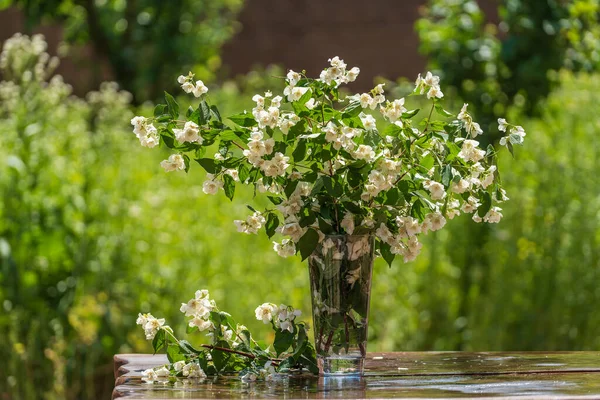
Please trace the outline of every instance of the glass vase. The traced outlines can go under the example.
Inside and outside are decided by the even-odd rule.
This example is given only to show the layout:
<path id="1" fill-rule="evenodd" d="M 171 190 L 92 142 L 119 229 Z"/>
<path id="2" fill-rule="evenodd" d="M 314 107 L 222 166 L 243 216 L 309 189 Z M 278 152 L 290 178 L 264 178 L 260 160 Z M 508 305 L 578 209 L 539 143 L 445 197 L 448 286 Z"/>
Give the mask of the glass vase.
<path id="1" fill-rule="evenodd" d="M 316 354 L 321 375 L 362 375 L 366 352 L 372 271 L 374 256 L 374 235 L 328 235 L 319 244 L 308 260 L 312 299 L 312 307 Z"/>

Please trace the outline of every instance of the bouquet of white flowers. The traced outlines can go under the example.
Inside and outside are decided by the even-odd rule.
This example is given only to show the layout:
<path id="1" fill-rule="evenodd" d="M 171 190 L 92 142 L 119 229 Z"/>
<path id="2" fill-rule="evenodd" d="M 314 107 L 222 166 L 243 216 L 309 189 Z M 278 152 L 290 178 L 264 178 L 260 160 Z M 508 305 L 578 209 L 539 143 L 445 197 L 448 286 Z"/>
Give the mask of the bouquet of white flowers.
<path id="1" fill-rule="evenodd" d="M 232 200 L 237 184 L 252 185 L 256 195 L 266 195 L 274 207 L 259 211 L 253 208 L 247 219 L 234 221 L 240 233 L 255 234 L 263 227 L 269 237 L 279 233 L 284 239 L 274 242 L 274 248 L 283 258 L 300 252 L 303 259 L 310 256 L 327 234 L 376 234 L 376 250 L 390 265 L 396 255 L 402 255 L 405 262 L 413 260 L 420 253 L 419 235 L 441 229 L 448 221 L 461 213 L 470 213 L 475 222 L 498 223 L 502 216 L 499 204 L 508 199 L 499 179 L 494 146 L 482 150 L 475 139 L 484 132 L 470 115 L 465 104 L 457 115 L 444 109 L 438 77 L 429 72 L 423 77 L 419 75 L 413 95 L 425 95 L 432 103 L 418 125 L 414 121 L 420 109 L 407 110 L 405 98 L 393 100 L 386 98 L 383 84 L 378 85 L 368 93 L 341 95 L 340 85 L 355 81 L 359 73 L 357 66 L 348 70 L 344 61 L 335 56 L 317 80 L 289 70 L 281 95 L 270 92 L 252 97 L 256 104 L 251 113 L 245 112 L 228 117 L 229 125 L 224 122 L 216 106 L 208 103 L 207 87 L 192 74 L 177 78 L 183 90 L 200 99 L 199 107 L 187 109 L 183 118 L 176 100 L 166 92 L 166 104 L 156 105 L 153 118 L 135 117 L 132 121 L 134 132 L 143 146 L 154 147 L 161 143 L 176 151 L 160 164 L 166 171 L 189 170 L 191 161 L 195 161 L 208 173 L 202 189 L 207 194 L 216 194 L 221 190 Z M 514 144 L 522 144 L 525 131 L 499 118 L 499 129 L 507 134 L 499 142 L 512 152 Z M 379 123 L 373 114 L 378 112 L 385 123 Z M 217 152 L 207 156 L 208 148 Z M 435 121 L 434 112 L 442 118 Z"/>
<path id="2" fill-rule="evenodd" d="M 425 117 L 416 122 L 420 109 L 406 109 L 406 99 L 386 99 L 383 84 L 378 85 L 368 93 L 342 95 L 339 86 L 356 80 L 359 68 L 348 69 L 342 59 L 334 57 L 316 80 L 289 70 L 281 94 L 267 93 L 252 97 L 256 104 L 251 113 L 245 112 L 228 117 L 229 125 L 224 123 L 216 106 L 208 103 L 206 86 L 189 74 L 178 79 L 184 91 L 201 99 L 197 108 L 190 107 L 181 120 L 179 106 L 171 95 L 166 94 L 166 105 L 156 105 L 153 118 L 134 117 L 134 132 L 144 146 L 153 147 L 162 143 L 176 152 L 160 164 L 166 171 L 189 170 L 192 159 L 208 172 L 202 189 L 209 195 L 223 190 L 228 199 L 233 199 L 237 184 L 252 185 L 255 195 L 266 195 L 272 206 L 260 211 L 248 206 L 253 213 L 245 219 L 234 221 L 238 231 L 254 235 L 263 227 L 269 237 L 279 234 L 284 238 L 274 242 L 274 250 L 284 258 L 298 253 L 309 262 L 317 359 L 320 373 L 362 373 L 366 351 L 368 316 L 373 257 L 379 254 L 391 265 L 397 254 L 406 262 L 414 260 L 421 250 L 420 235 L 443 228 L 448 220 L 462 213 L 472 214 L 474 222 L 498 223 L 502 217 L 500 203 L 508 199 L 501 185 L 496 163 L 496 151 L 492 145 L 482 150 L 475 139 L 484 132 L 468 112 L 466 103 L 457 115 L 444 109 L 438 77 L 429 72 L 423 77 L 419 75 L 412 95 L 424 95 L 431 104 Z M 513 153 L 513 145 L 523 144 L 524 129 L 499 119 L 499 130 L 506 133 L 499 143 Z M 208 150 L 216 151 L 212 157 L 205 156 Z"/>

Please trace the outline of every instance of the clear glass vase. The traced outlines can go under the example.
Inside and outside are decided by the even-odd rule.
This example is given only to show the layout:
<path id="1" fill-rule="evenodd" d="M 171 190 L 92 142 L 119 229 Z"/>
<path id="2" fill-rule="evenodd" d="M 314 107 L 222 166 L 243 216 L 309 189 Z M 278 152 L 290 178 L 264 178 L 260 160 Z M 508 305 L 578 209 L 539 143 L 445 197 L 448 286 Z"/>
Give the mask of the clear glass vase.
<path id="1" fill-rule="evenodd" d="M 366 351 L 372 271 L 374 256 L 374 235 L 327 235 L 308 259 L 312 298 L 312 306 L 315 343 L 320 375 L 362 375 Z"/>

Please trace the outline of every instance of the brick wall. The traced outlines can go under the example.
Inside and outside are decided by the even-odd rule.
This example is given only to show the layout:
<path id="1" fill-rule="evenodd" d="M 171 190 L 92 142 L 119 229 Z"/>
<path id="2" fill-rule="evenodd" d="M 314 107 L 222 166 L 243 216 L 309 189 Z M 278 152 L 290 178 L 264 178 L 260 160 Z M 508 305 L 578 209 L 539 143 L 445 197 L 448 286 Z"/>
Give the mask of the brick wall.
<path id="1" fill-rule="evenodd" d="M 248 73 L 255 65 L 280 64 L 292 69 L 305 69 L 313 76 L 326 66 L 327 59 L 336 55 L 344 59 L 349 66 L 360 66 L 361 78 L 354 86 L 355 90 L 371 87 L 373 76 L 384 76 L 392 79 L 402 76 L 412 79 L 425 68 L 425 59 L 418 54 L 418 39 L 414 29 L 414 23 L 419 15 L 419 9 L 427 0 L 246 0 L 246 4 L 239 17 L 242 28 L 238 33 L 223 49 L 224 71 L 231 74 Z M 87 67 L 80 67 L 81 63 L 97 67 L 102 64 L 102 79 L 110 79 L 111 74 L 106 63 L 96 59 L 90 47 L 86 46 L 75 53 L 76 60 L 70 59 L 64 60 L 59 71 L 75 88 L 80 94 L 98 86 L 94 75 Z M 0 12 L 0 42 L 23 29 L 23 18 L 15 9 Z M 52 25 L 39 30 L 47 36 L 52 54 L 62 35 L 60 26 Z M 492 21 L 496 20 L 496 0 L 479 0 L 480 4 Z"/>
<path id="2" fill-rule="evenodd" d="M 418 8 L 424 2 L 419 0 L 297 0 L 291 1 L 249 0 L 239 18 L 243 28 L 239 33 L 224 49 L 223 60 L 233 73 L 245 73 L 255 64 L 281 63 L 290 68 L 299 70 L 304 68 L 311 74 L 316 74 L 326 66 L 327 59 L 337 55 L 346 61 L 349 66 L 360 66 L 362 75 L 362 82 L 370 85 L 373 76 L 381 75 L 391 78 L 402 76 L 414 76 L 423 69 L 425 61 L 417 52 L 418 40 L 413 28 L 414 22 L 418 17 Z"/>

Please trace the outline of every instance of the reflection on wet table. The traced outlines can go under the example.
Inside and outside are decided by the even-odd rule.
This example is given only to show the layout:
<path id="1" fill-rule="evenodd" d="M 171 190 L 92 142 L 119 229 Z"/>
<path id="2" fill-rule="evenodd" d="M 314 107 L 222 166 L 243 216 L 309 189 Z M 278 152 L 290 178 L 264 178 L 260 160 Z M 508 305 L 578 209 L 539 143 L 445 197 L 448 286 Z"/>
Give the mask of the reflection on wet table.
<path id="1" fill-rule="evenodd" d="M 567 398 L 580 399 L 591 398 L 600 399 L 600 352 L 463 353 L 449 352 L 412 352 L 408 353 L 369 353 L 366 367 L 367 374 L 362 378 L 325 378 L 306 375 L 296 376 L 279 376 L 274 381 L 245 383 L 234 377 L 222 377 L 200 381 L 182 381 L 160 384 L 145 384 L 141 378 L 141 370 L 167 363 L 166 356 L 135 354 L 115 356 L 116 385 L 113 398 L 140 399 L 161 399 L 276 398 L 290 399 L 369 398 L 502 398 L 516 397 L 530 399 Z"/>

